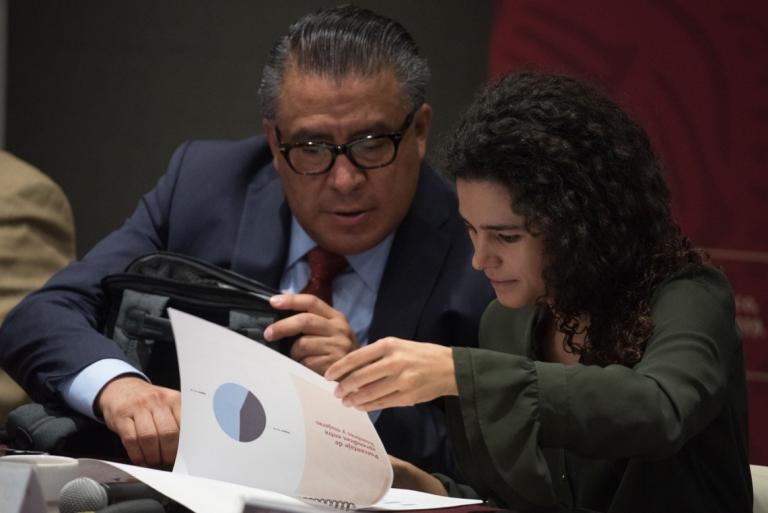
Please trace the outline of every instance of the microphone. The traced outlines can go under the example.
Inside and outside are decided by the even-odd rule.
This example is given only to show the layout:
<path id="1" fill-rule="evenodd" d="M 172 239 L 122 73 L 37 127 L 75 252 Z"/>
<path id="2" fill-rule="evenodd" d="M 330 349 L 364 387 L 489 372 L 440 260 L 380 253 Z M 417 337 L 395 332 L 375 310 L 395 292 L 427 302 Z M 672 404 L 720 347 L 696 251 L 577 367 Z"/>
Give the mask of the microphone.
<path id="1" fill-rule="evenodd" d="M 112 509 L 113 505 L 124 504 L 127 508 L 132 503 L 140 500 L 149 499 L 160 506 L 160 511 L 164 511 L 163 507 L 169 503 L 170 499 L 143 483 L 139 482 L 113 483 L 107 484 L 98 482 L 88 477 L 80 477 L 69 482 L 62 488 L 59 500 L 59 513 L 77 513 L 101 511 L 112 513 L 135 511 L 143 511 L 138 509 Z M 147 509 L 148 512 L 154 512 L 156 509 Z"/>

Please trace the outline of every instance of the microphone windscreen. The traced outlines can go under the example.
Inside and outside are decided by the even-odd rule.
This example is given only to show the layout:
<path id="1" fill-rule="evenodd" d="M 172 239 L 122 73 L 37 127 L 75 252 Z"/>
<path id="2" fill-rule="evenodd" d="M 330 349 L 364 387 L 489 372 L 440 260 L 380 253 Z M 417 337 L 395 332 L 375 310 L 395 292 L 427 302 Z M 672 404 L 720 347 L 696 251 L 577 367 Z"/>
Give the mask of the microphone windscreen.
<path id="1" fill-rule="evenodd" d="M 97 511 L 108 506 L 108 497 L 105 489 L 100 483 L 90 478 L 82 477 L 71 481 L 62 488 L 59 500 L 59 509 L 60 513 L 78 513 L 90 511 Z"/>

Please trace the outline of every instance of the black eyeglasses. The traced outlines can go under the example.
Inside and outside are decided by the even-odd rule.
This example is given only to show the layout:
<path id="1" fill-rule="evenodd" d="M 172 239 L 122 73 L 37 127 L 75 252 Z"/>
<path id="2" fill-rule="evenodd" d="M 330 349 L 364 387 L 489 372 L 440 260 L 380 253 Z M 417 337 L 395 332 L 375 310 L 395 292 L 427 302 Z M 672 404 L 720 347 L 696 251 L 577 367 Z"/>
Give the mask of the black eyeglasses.
<path id="1" fill-rule="evenodd" d="M 357 169 L 368 170 L 386 166 L 392 163 L 396 158 L 399 145 L 405 133 L 409 127 L 418 108 L 417 107 L 408 114 L 399 130 L 390 133 L 372 134 L 338 145 L 324 142 L 306 141 L 291 143 L 282 143 L 279 129 L 275 125 L 275 132 L 280 151 L 293 171 L 302 175 L 318 175 L 326 173 L 332 168 L 338 155 L 344 154 Z"/>

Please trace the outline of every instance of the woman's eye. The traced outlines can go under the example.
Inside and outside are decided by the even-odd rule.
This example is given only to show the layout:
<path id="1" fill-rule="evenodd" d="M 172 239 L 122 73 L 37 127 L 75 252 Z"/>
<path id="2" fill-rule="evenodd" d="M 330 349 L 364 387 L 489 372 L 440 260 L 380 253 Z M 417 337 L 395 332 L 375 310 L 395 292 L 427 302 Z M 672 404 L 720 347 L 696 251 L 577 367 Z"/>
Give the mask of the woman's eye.
<path id="1" fill-rule="evenodd" d="M 501 242 L 506 243 L 514 243 L 520 240 L 521 236 L 518 234 L 501 234 L 501 233 L 496 235 Z"/>

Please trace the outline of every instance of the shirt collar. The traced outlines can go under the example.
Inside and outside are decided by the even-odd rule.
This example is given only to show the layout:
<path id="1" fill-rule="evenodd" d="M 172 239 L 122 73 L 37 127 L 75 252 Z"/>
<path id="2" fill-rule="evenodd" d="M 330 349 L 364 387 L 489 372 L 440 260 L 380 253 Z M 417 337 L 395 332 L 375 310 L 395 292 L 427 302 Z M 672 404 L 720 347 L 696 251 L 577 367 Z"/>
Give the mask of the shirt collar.
<path id="1" fill-rule="evenodd" d="M 347 260 L 354 271 L 372 292 L 377 292 L 381 281 L 388 256 L 394 237 L 394 231 L 375 246 L 358 254 L 346 256 Z M 292 214 L 289 248 L 286 269 L 290 268 L 303 258 L 313 248 L 317 245 L 305 231 L 296 218 Z"/>

